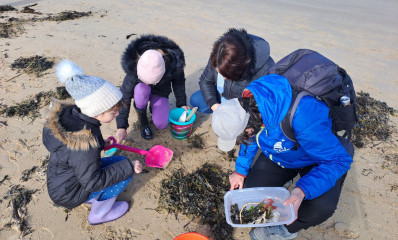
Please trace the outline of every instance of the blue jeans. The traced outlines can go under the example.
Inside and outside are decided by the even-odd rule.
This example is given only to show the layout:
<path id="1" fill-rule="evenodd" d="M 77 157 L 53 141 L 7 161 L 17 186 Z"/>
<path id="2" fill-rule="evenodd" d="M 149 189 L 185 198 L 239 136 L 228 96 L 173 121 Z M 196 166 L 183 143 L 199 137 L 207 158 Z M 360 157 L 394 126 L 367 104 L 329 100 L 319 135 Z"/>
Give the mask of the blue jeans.
<path id="1" fill-rule="evenodd" d="M 100 195 L 100 197 L 96 200 L 101 201 L 102 201 L 115 197 L 121 193 L 132 179 L 132 176 L 120 182 L 108 187 L 96 192 L 92 192 L 89 197 L 88 200 L 90 200 Z M 103 168 L 101 169 L 103 169 L 116 162 L 126 159 L 126 157 L 122 156 L 114 156 L 110 157 L 102 158 L 101 161 Z"/>
<path id="2" fill-rule="evenodd" d="M 195 91 L 192 95 L 190 99 L 190 103 L 192 107 L 198 107 L 198 111 L 205 114 L 209 114 L 213 113 L 213 112 L 209 106 L 206 103 L 201 92 L 201 90 Z M 217 98 L 219 101 L 220 97 L 220 96 L 217 91 Z"/>

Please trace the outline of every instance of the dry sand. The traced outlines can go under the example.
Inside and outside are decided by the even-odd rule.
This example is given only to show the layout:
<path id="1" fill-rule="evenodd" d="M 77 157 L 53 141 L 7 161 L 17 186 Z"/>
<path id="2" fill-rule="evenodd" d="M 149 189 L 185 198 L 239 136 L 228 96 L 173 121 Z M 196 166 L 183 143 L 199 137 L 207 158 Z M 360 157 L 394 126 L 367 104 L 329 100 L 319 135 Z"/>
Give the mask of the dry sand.
<path id="1" fill-rule="evenodd" d="M 264 37 L 271 44 L 271 55 L 276 60 L 299 48 L 310 48 L 322 53 L 346 69 L 353 79 L 357 91 L 361 90 L 397 109 L 398 71 L 398 2 L 394 0 L 330 1 L 321 0 L 284 1 L 158 1 L 154 0 L 126 1 L 99 0 L 95 1 L 70 0 L 66 1 L 17 1 L 3 0 L 1 4 L 11 4 L 19 10 L 29 4 L 38 3 L 33 9 L 44 14 L 40 15 L 12 12 L 0 13 L 0 22 L 6 22 L 9 17 L 28 19 L 68 10 L 87 12 L 92 10 L 93 16 L 64 22 L 37 21 L 24 24 L 24 32 L 11 38 L 0 38 L 0 105 L 14 105 L 41 91 L 54 90 L 58 85 L 53 68 L 40 77 L 17 72 L 9 67 L 17 58 L 41 55 L 59 60 L 65 58 L 73 60 L 83 68 L 86 74 L 99 76 L 117 85 L 121 84 L 124 76 L 120 63 L 121 54 L 131 39 L 126 39 L 126 35 L 135 34 L 131 37 L 149 33 L 164 35 L 176 41 L 186 53 L 187 96 L 198 90 L 198 79 L 208 59 L 212 43 L 230 27 L 245 28 L 250 33 Z M 134 176 L 133 182 L 119 198 L 131 202 L 131 210 L 120 220 L 97 226 L 90 226 L 87 222 L 88 206 L 81 206 L 68 213 L 53 205 L 47 194 L 45 175 L 40 167 L 48 154 L 41 141 L 41 132 L 48 111 L 46 107 L 41 109 L 41 117 L 35 119 L 0 116 L 0 181 L 9 175 L 0 185 L 0 239 L 172 239 L 176 236 L 187 231 L 195 231 L 208 235 L 209 228 L 192 222 L 184 229 L 189 219 L 182 215 L 175 216 L 154 211 L 158 204 L 160 183 L 173 169 L 183 167 L 189 172 L 207 162 L 218 163 L 228 170 L 234 169 L 234 163 L 226 160 L 225 155 L 216 148 L 216 141 L 207 116 L 199 114 L 195 126 L 195 133 L 203 133 L 208 147 L 203 150 L 189 149 L 187 142 L 173 139 L 168 129 L 155 132 L 156 136 L 152 141 L 141 141 L 138 131 L 130 129 L 129 140 L 137 147 L 145 149 L 158 143 L 171 148 L 175 151 L 175 158 L 165 170 L 148 169 L 148 173 Z M 385 158 L 398 153 L 396 131 L 388 142 L 376 142 L 362 149 L 357 149 L 353 164 L 346 180 L 337 210 L 331 218 L 321 225 L 299 232 L 297 239 L 398 239 L 398 190 L 397 163 Z M 12 205 L 5 197 L 11 186 L 19 183 L 27 189 L 37 189 L 27 207 L 27 223 L 31 230 L 24 237 L 16 228 L 6 228 L 12 220 Z M 249 229 L 241 228 L 234 231 L 234 239 L 248 239 Z M 115 123 L 103 125 L 103 136 L 107 137 L 115 133 Z M 21 181 L 22 171 L 38 167 L 26 182 Z M 136 117 L 133 113 L 130 122 L 132 126 Z M 171 104 L 174 108 L 174 95 L 170 96 Z M 392 118 L 395 126 L 398 118 Z"/>

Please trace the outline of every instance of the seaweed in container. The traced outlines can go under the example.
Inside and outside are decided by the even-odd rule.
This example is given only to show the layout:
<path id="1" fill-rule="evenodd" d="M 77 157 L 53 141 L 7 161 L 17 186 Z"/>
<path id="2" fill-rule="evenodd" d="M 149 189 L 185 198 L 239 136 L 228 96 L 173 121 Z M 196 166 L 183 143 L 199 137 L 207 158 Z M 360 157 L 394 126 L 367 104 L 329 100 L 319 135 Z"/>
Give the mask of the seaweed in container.
<path id="1" fill-rule="evenodd" d="M 257 224 L 274 222 L 278 222 L 280 214 L 273 205 L 274 201 L 271 199 L 265 199 L 263 202 L 247 203 L 239 210 L 238 204 L 233 204 L 231 207 L 231 219 L 234 224 Z"/>

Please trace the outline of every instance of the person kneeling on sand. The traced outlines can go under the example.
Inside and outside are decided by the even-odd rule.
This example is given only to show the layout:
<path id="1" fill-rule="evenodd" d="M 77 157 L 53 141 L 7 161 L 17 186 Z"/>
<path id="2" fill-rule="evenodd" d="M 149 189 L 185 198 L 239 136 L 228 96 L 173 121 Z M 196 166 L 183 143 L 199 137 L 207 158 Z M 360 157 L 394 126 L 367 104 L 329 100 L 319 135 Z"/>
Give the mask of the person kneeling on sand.
<path id="1" fill-rule="evenodd" d="M 116 198 L 131 180 L 134 172 L 139 173 L 143 170 L 140 161 L 133 161 L 121 156 L 114 156 L 101 159 L 100 154 L 106 144 L 100 130 L 101 123 L 109 123 L 116 117 L 121 106 L 122 92 L 112 84 L 98 77 L 83 75 L 82 69 L 69 60 L 64 60 L 57 65 L 56 74 L 60 81 L 66 85 L 66 89 L 75 101 L 75 105 L 55 103 L 52 109 L 51 114 L 43 129 L 43 142 L 50 154 L 47 175 L 47 185 L 50 198 L 56 204 L 69 209 L 75 208 L 83 203 L 92 203 L 88 218 L 88 222 L 93 225 L 111 221 L 119 218 L 127 212 L 129 207 L 127 202 L 123 201 L 115 202 Z"/>
<path id="2" fill-rule="evenodd" d="M 251 82 L 267 74 L 267 70 L 275 64 L 270 54 L 270 47 L 267 41 L 257 36 L 249 34 L 243 29 L 239 29 L 231 28 L 225 33 L 214 43 L 211 54 L 206 67 L 200 77 L 199 86 L 200 84 L 200 90 L 193 93 L 190 99 L 190 103 L 192 107 L 198 107 L 199 112 L 208 114 L 216 110 L 220 103 L 225 100 L 239 97 L 246 86 Z"/>
<path id="3" fill-rule="evenodd" d="M 236 171 L 229 178 L 232 190 L 236 188 L 267 187 L 281 187 L 299 174 L 300 178 L 284 205 L 293 204 L 296 218 L 291 224 L 257 228 L 250 231 L 251 240 L 259 240 L 294 239 L 299 231 L 319 224 L 327 220 L 334 212 L 337 206 L 344 180 L 353 160 L 353 145 L 347 140 L 339 139 L 332 131 L 332 122 L 329 116 L 329 108 L 325 103 L 311 96 L 304 96 L 298 105 L 292 124 L 298 145 L 293 141 L 288 139 L 281 130 L 280 123 L 285 116 L 290 106 L 292 99 L 292 89 L 287 78 L 275 74 L 264 76 L 248 85 L 239 99 L 233 99 L 223 102 L 213 114 L 212 119 L 212 129 L 218 137 L 218 147 L 225 152 L 233 149 L 237 140 L 240 145 L 240 149 L 235 166 Z M 250 169 L 254 158 L 260 148 L 261 152 Z"/>
<path id="4" fill-rule="evenodd" d="M 173 90 L 176 100 L 176 107 L 183 107 L 187 112 L 189 108 L 186 104 L 185 75 L 184 71 L 185 63 L 185 59 L 184 54 L 180 47 L 173 41 L 164 36 L 152 35 L 143 35 L 131 42 L 126 49 L 122 57 L 122 66 L 126 74 L 121 89 L 125 106 L 120 112 L 120 114 L 116 119 L 118 129 L 116 135 L 118 144 L 127 137 L 128 120 L 132 98 L 134 98 L 134 107 L 137 113 L 142 139 L 149 140 L 153 138 L 153 133 L 149 125 L 147 114 L 147 109 L 148 103 L 150 103 L 153 123 L 159 129 L 163 129 L 167 127 L 169 122 L 169 104 L 168 97 Z"/>

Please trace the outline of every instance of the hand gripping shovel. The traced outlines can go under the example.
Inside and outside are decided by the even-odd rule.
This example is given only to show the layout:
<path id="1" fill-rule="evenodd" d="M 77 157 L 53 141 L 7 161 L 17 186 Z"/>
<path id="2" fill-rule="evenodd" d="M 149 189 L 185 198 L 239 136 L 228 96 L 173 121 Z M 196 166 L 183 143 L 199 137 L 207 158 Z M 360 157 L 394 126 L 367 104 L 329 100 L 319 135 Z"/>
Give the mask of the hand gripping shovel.
<path id="1" fill-rule="evenodd" d="M 108 139 L 112 143 L 104 148 L 105 151 L 112 148 L 116 148 L 127 151 L 143 155 L 145 155 L 145 164 L 150 167 L 161 168 L 165 168 L 168 164 L 172 158 L 173 154 L 172 150 L 160 145 L 157 145 L 153 147 L 148 151 L 143 150 L 123 145 L 119 144 L 117 144 L 115 138 L 113 137 L 109 137 Z"/>

